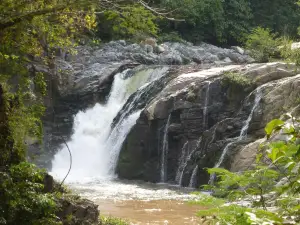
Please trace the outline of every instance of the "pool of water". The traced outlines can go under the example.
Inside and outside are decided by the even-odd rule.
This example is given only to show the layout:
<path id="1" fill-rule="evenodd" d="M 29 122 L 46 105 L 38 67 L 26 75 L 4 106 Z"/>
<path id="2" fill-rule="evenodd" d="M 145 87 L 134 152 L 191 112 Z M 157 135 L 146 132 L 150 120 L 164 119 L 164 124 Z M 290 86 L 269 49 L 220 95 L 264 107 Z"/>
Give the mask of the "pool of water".
<path id="1" fill-rule="evenodd" d="M 82 196 L 93 201 L 99 205 L 99 209 L 101 214 L 125 219 L 133 225 L 166 225 L 164 224 L 180 225 L 184 224 L 195 225 L 200 224 L 199 219 L 196 215 L 197 211 L 201 210 L 201 206 L 197 205 L 191 204 L 189 202 L 198 198 L 196 195 L 192 195 L 193 189 L 181 188 L 177 186 L 165 184 L 155 184 L 142 182 L 138 182 L 115 180 L 94 180 L 68 183 L 69 187 Z"/>

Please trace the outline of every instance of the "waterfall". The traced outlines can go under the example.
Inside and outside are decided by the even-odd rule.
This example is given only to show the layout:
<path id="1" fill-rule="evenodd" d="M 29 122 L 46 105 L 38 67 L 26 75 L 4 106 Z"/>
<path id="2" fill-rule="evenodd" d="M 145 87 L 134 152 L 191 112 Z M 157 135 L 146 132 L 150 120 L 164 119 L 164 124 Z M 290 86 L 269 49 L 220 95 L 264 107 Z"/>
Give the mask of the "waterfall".
<path id="1" fill-rule="evenodd" d="M 181 155 L 179 159 L 179 165 L 177 170 L 175 179 L 176 183 L 180 185 L 181 183 L 182 177 L 182 173 L 185 166 L 186 161 L 187 161 L 189 147 L 189 143 L 190 142 L 186 141 L 182 148 L 181 153 Z"/>
<path id="2" fill-rule="evenodd" d="M 203 110 L 203 128 L 206 129 L 207 127 L 207 109 L 209 102 L 209 98 L 210 86 L 211 82 L 209 80 L 208 82 L 205 95 L 205 102 Z"/>
<path id="3" fill-rule="evenodd" d="M 68 144 L 72 152 L 73 167 L 66 181 L 77 181 L 81 182 L 87 179 L 96 178 L 107 179 L 115 176 L 115 169 L 120 149 L 124 140 L 138 118 L 141 110 L 136 110 L 128 114 L 128 112 L 138 100 L 141 95 L 135 95 L 129 108 L 123 112 L 121 117 L 116 125 L 112 128 L 113 120 L 131 95 L 136 92 L 142 93 L 144 89 L 154 81 L 165 75 L 167 71 L 166 67 L 160 67 L 158 68 L 150 68 L 146 69 L 140 68 L 137 70 L 127 70 L 119 74 L 115 75 L 111 90 L 106 104 L 97 104 L 92 108 L 80 112 L 74 117 L 73 133 Z M 53 158 L 52 165 L 52 173 L 57 179 L 62 179 L 68 171 L 69 163 L 68 151 L 64 145 Z"/>
<path id="4" fill-rule="evenodd" d="M 198 170 L 198 165 L 196 165 L 196 166 L 193 170 L 189 185 L 190 188 L 194 188 L 196 185 L 196 177 Z"/>
<path id="5" fill-rule="evenodd" d="M 254 92 L 255 96 L 255 100 L 254 101 L 253 106 L 249 115 L 247 119 L 244 123 L 244 125 L 241 130 L 239 136 L 235 138 L 227 144 L 223 150 L 222 154 L 218 161 L 215 165 L 214 168 L 218 168 L 222 164 L 227 153 L 230 147 L 234 144 L 244 139 L 247 135 L 248 129 L 254 113 L 259 104 L 262 97 L 262 87 L 258 87 Z M 213 173 L 210 177 L 210 184 L 214 179 L 215 175 Z M 252 95 L 253 91 L 252 93 L 249 95 Z"/>
<path id="6" fill-rule="evenodd" d="M 168 129 L 170 124 L 171 114 L 169 114 L 166 125 L 165 126 L 163 138 L 163 142 L 161 158 L 161 169 L 160 173 L 161 177 L 161 181 L 162 183 L 166 182 L 167 166 L 168 147 Z"/>
<path id="7" fill-rule="evenodd" d="M 179 185 L 181 186 L 182 185 L 182 181 L 185 169 L 187 165 L 187 164 L 195 150 L 198 148 L 201 141 L 201 139 L 198 140 L 200 141 L 198 141 L 195 149 L 190 153 L 189 150 L 188 141 L 183 145 L 180 158 L 179 161 L 179 165 L 176 173 L 175 182 Z M 209 102 L 209 98 L 210 86 L 211 82 L 209 81 L 208 80 L 205 94 L 205 98 L 203 110 L 203 128 L 206 129 L 207 127 L 207 111 Z M 197 175 L 195 173 L 197 172 L 196 167 L 193 172 L 193 173 L 194 177 Z M 193 179 L 195 179 L 194 178 L 190 178 Z"/>
<path id="8" fill-rule="evenodd" d="M 181 160 L 177 171 L 175 180 L 178 185 L 181 186 L 182 184 L 182 183 L 184 172 L 193 154 L 198 148 L 199 147 L 202 140 L 202 136 L 197 142 L 197 143 L 194 149 L 190 152 L 189 149 L 189 145 L 186 146 L 188 146 L 186 149 L 184 145 L 183 147 L 182 156 L 182 160 Z"/>

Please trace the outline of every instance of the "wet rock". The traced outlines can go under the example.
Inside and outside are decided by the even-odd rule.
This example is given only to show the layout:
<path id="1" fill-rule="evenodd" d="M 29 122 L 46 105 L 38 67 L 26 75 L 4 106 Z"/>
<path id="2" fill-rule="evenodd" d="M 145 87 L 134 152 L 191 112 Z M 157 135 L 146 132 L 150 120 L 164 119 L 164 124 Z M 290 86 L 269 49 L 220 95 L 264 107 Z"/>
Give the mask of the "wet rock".
<path id="1" fill-rule="evenodd" d="M 91 201 L 85 199 L 81 199 L 76 196 L 68 196 L 66 195 L 57 201 L 60 209 L 57 213 L 57 216 L 62 220 L 64 225 L 97 225 L 98 223 L 99 213 L 98 206 L 96 205 Z"/>
<path id="2" fill-rule="evenodd" d="M 48 174 L 46 174 L 44 178 L 44 192 L 49 193 L 53 191 L 54 190 L 55 182 L 52 176 Z"/>
<path id="3" fill-rule="evenodd" d="M 260 144 L 264 142 L 266 140 L 262 139 L 259 139 L 249 144 L 244 147 L 235 155 L 231 164 L 231 166 L 230 170 L 234 172 L 245 171 L 243 170 L 251 169 L 251 168 L 254 164 L 256 159 L 257 153 L 259 149 Z"/>
<path id="4" fill-rule="evenodd" d="M 220 158 L 226 145 L 230 144 L 222 162 L 219 166 L 236 171 L 244 170 L 252 166 L 259 145 L 264 135 L 264 128 L 267 122 L 282 115 L 282 113 L 290 110 L 299 111 L 296 101 L 297 93 L 299 96 L 300 76 L 283 68 L 288 68 L 288 64 L 276 63 L 256 64 L 241 66 L 230 66 L 205 70 L 197 72 L 179 75 L 172 79 L 168 83 L 146 106 L 137 122 L 128 135 L 121 150 L 118 167 L 118 173 L 121 178 L 132 179 L 141 179 L 146 181 L 157 182 L 161 180 L 160 173 L 161 167 L 162 141 L 168 117 L 171 117 L 167 135 L 168 147 L 168 153 L 166 161 L 167 167 L 167 182 L 176 183 L 176 172 L 179 167 L 179 162 L 185 143 L 197 143 L 191 148 L 183 174 L 182 185 L 188 187 L 194 168 L 199 167 L 194 183 L 198 185 L 207 183 L 209 177 L 204 168 L 214 167 Z M 235 71 L 253 80 L 261 89 L 261 97 L 257 107 L 253 110 L 254 99 L 256 98 L 256 92 L 252 92 L 255 87 L 238 91 L 228 95 L 230 87 L 222 84 L 222 73 L 227 70 Z M 247 136 L 239 139 L 243 127 L 251 114 L 249 124 L 247 128 Z M 212 48 L 212 52 L 217 50 Z"/>

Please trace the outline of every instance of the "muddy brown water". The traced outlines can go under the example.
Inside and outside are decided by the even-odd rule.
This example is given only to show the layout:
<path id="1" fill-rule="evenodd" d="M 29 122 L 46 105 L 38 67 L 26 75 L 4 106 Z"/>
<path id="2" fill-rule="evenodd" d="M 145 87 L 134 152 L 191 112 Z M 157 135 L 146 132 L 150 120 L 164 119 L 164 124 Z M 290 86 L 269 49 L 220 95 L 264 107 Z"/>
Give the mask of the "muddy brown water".
<path id="1" fill-rule="evenodd" d="M 99 205 L 100 214 L 121 218 L 127 220 L 132 225 L 182 225 L 186 224 L 193 225 L 201 224 L 198 217 L 196 215 L 197 211 L 201 210 L 201 206 L 189 203 L 189 202 L 198 198 L 196 195 L 192 195 L 193 189 L 187 189 L 165 184 L 154 184 L 139 182 L 119 181 L 121 180 L 105 181 L 97 180 L 84 183 L 75 183 L 69 184 L 70 187 L 83 197 L 90 199 Z"/>
<path id="2" fill-rule="evenodd" d="M 191 225 L 195 225 L 199 224 L 199 218 L 195 216 L 197 211 L 200 209 L 199 206 L 188 204 L 182 201 L 178 200 L 156 200 L 150 201 L 136 200 L 118 201 L 100 200 L 95 202 L 99 205 L 100 212 L 104 215 L 113 216 L 125 219 L 131 223 L 129 224 L 140 225 L 164 225 L 166 224 L 179 225 L 187 224 Z"/>

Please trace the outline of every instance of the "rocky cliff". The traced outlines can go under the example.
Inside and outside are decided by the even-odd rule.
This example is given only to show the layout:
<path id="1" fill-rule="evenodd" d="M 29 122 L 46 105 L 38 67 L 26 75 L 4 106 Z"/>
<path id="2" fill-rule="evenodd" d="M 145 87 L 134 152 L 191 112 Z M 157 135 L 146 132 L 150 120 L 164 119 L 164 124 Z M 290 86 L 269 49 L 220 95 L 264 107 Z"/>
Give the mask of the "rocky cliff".
<path id="1" fill-rule="evenodd" d="M 140 88 L 130 96 L 111 124 L 112 132 L 119 129 L 120 122 L 137 111 L 142 110 L 139 117 L 127 136 L 120 150 L 120 155 L 116 154 L 117 167 L 116 171 L 120 178 L 137 179 L 154 182 L 165 182 L 194 187 L 207 182 L 209 178 L 205 171 L 207 167 L 223 167 L 237 171 L 251 166 L 257 147 L 264 136 L 264 126 L 269 120 L 279 117 L 286 112 L 299 113 L 299 97 L 300 77 L 293 66 L 283 63 L 253 64 L 253 59 L 244 53 L 240 48 L 224 49 L 206 44 L 194 46 L 188 44 L 168 43 L 161 45 L 159 51 L 145 46 L 118 41 L 106 44 L 100 47 L 79 47 L 77 57 L 63 54 L 57 59 L 55 76 L 50 76 L 50 81 L 52 94 L 44 121 L 45 127 L 45 153 L 37 158 L 40 165 L 50 167 L 50 161 L 62 142 L 61 137 L 69 138 L 72 132 L 73 117 L 79 111 L 91 107 L 96 103 L 106 104 L 115 75 L 122 71 L 122 80 L 134 76 L 143 76 L 147 70 L 161 68 L 166 71 L 163 76 Z M 36 65 L 36 70 L 43 69 Z M 38 151 L 32 151 L 34 155 Z"/>
<path id="2" fill-rule="evenodd" d="M 35 62 L 32 66 L 33 72 L 45 72 L 48 86 L 48 91 L 49 95 L 45 99 L 45 104 L 47 108 L 44 120 L 44 142 L 41 152 L 41 147 L 36 144 L 29 146 L 30 152 L 29 156 L 39 165 L 50 169 L 52 157 L 63 142 L 63 138 L 67 140 L 71 135 L 74 116 L 78 111 L 87 109 L 97 103 L 105 103 L 111 87 L 115 75 L 127 69 L 133 69 L 139 65 L 145 68 L 155 65 L 169 65 L 174 68 L 173 73 L 179 73 L 180 65 L 189 64 L 193 67 L 209 67 L 215 65 L 217 66 L 229 64 L 248 63 L 254 61 L 251 57 L 234 49 L 224 49 L 208 44 L 203 44 L 199 46 L 192 46 L 191 44 L 169 43 L 165 43 L 159 46 L 160 50 L 154 52 L 152 46 L 143 46 L 136 44 L 130 44 L 123 41 L 114 41 L 97 47 L 85 46 L 80 46 L 76 49 L 77 53 L 73 55 L 61 51 L 56 58 L 54 65 L 50 68 L 44 65 L 39 62 Z"/>
<path id="3" fill-rule="evenodd" d="M 121 150 L 118 167 L 118 173 L 120 177 L 128 179 L 140 179 L 153 182 L 167 182 L 185 186 L 196 186 L 207 183 L 209 178 L 204 168 L 213 167 L 223 167 L 237 171 L 249 167 L 253 163 L 260 139 L 264 137 L 264 127 L 268 121 L 279 117 L 286 112 L 291 112 L 295 115 L 299 114 L 300 75 L 296 75 L 295 67 L 282 63 L 271 63 L 267 64 L 255 64 L 240 66 L 229 66 L 199 71 L 194 73 L 182 74 L 171 80 L 168 84 L 151 102 L 147 104 L 136 124 L 127 137 Z"/>

